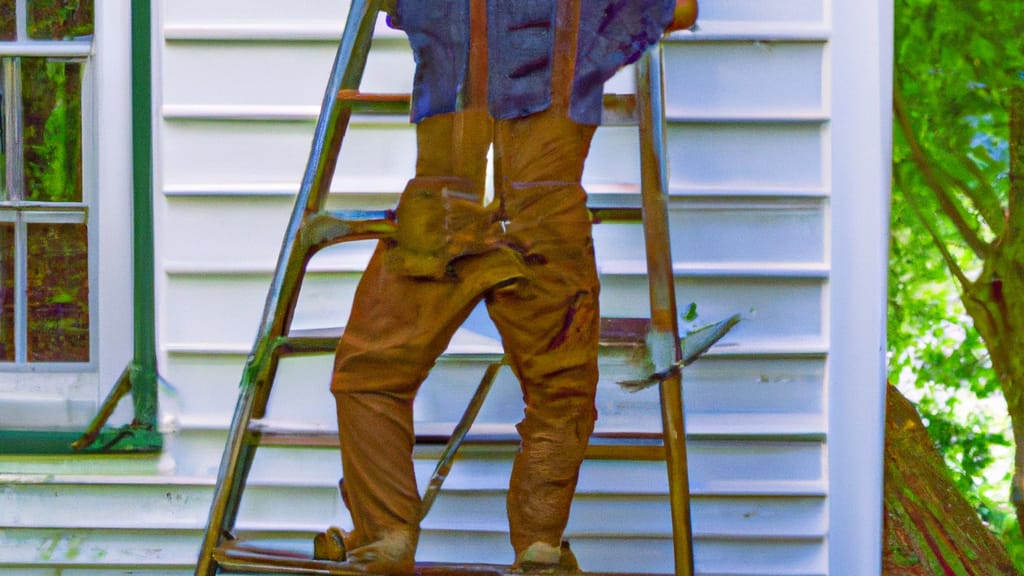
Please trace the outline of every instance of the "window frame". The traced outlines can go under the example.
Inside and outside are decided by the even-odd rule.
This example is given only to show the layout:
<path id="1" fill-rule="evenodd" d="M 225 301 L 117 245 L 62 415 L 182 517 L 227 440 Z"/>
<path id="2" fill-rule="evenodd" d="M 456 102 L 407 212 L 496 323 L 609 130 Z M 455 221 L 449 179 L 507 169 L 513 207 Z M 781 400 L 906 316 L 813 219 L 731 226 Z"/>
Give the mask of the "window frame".
<path id="1" fill-rule="evenodd" d="M 0 378 L 51 383 L 59 394 L 69 379 L 78 378 L 91 387 L 89 416 L 100 410 L 92 425 L 101 426 L 113 415 L 112 422 L 129 423 L 120 429 L 102 428 L 95 443 L 81 450 L 91 452 L 150 452 L 160 450 L 162 442 L 155 425 L 155 410 L 140 410 L 138 402 L 117 406 L 129 380 L 131 393 L 155 406 L 156 388 L 155 367 L 139 366 L 133 359 L 133 328 L 136 314 L 151 322 L 156 310 L 140 311 L 127 303 L 134 301 L 133 244 L 133 175 L 138 169 L 133 153 L 132 115 L 135 108 L 143 104 L 152 123 L 151 76 L 147 67 L 144 74 L 133 80 L 134 35 L 144 29 L 146 50 L 151 54 L 149 0 L 133 0 L 129 3 L 96 1 L 94 7 L 94 32 L 91 39 L 63 41 L 37 40 L 24 41 L 27 22 L 27 0 L 17 0 L 20 40 L 0 42 L 0 56 L 41 56 L 68 55 L 67 45 L 73 45 L 72 56 L 88 57 L 83 76 L 82 128 L 83 164 L 83 202 L 86 206 L 90 265 L 90 363 L 30 363 L 28 369 L 16 370 L 0 369 Z M 12 429 L 0 421 L 0 454 L 55 454 L 82 453 L 70 444 L 81 436 L 84 425 L 65 426 L 57 419 L 44 423 L 50 427 Z M 152 175 L 147 171 L 141 184 L 152 194 Z M 152 163 L 152 145 L 147 142 L 146 162 Z M 153 372 L 152 377 L 135 378 L 140 373 Z M 143 19 L 135 23 L 137 11 L 143 14 Z M 143 344 L 155 349 L 155 341 Z M 146 232 L 152 238 L 152 224 Z M 144 285 L 153 286 L 152 278 Z"/>

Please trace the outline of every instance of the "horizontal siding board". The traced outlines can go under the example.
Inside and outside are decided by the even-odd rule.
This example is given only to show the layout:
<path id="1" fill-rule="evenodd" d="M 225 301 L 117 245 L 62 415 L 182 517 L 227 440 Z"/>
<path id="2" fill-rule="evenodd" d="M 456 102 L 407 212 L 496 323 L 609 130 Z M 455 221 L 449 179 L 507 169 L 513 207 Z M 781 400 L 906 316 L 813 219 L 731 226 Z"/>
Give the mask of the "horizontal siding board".
<path id="1" fill-rule="evenodd" d="M 684 371 L 685 400 L 687 408 L 699 412 L 712 412 L 719 409 L 737 412 L 763 412 L 774 413 L 789 412 L 797 414 L 824 414 L 825 362 L 821 359 L 733 359 L 715 358 L 700 360 Z"/>
<path id="2" fill-rule="evenodd" d="M 278 0 L 220 0 L 214 4 L 203 0 L 173 0 L 162 3 L 162 24 L 168 27 L 197 22 L 205 24 L 236 24 L 242 22 L 255 22 L 270 23 L 295 22 L 309 24 L 327 21 L 338 26 L 339 33 L 347 11 L 348 3 L 337 0 L 304 0 L 300 3 L 290 4 L 283 4 Z"/>
<path id="3" fill-rule="evenodd" d="M 0 565 L 62 566 L 100 566 L 113 568 L 182 567 L 194 566 L 198 550 L 198 534 L 192 531 L 150 530 L 134 532 L 130 538 L 119 530 L 70 529 L 64 530 L 29 529 L 22 530 L 0 529 Z"/>
<path id="4" fill-rule="evenodd" d="M 172 120 L 163 122 L 163 164 L 166 186 L 173 188 L 188 186 L 259 185 L 265 183 L 280 183 L 287 189 L 297 189 L 306 161 L 314 127 L 313 122 L 229 120 Z M 415 148 L 415 131 L 406 124 L 364 121 L 351 124 L 340 154 L 332 190 L 353 190 L 362 177 L 379 179 L 382 174 L 400 174 L 407 178 L 414 174 Z M 585 169 L 584 184 L 597 186 L 618 186 L 639 180 L 638 142 L 635 128 L 619 127 L 603 127 L 595 134 L 591 158 L 618 158 L 616 162 L 588 161 Z"/>
<path id="5" fill-rule="evenodd" d="M 696 572 L 748 575 L 759 574 L 785 574 L 815 576 L 828 574 L 827 552 L 821 540 L 793 540 L 783 543 L 762 540 L 744 541 L 730 541 L 723 540 L 695 544 Z"/>
<path id="6" fill-rule="evenodd" d="M 822 462 L 825 449 L 820 441 L 801 440 L 779 441 L 746 439 L 741 441 L 693 439 L 689 443 L 691 488 L 697 494 L 712 496 L 719 490 L 730 496 L 751 495 L 777 495 L 784 496 L 821 495 L 825 482 Z M 264 447 L 258 452 L 251 477 L 252 482 L 287 486 L 292 484 L 333 487 L 340 474 L 340 464 L 336 448 L 304 448 Z M 627 463 L 611 460 L 589 460 L 584 463 L 579 488 L 581 494 L 626 492 L 658 494 L 668 492 L 664 462 L 636 461 Z M 169 444 L 164 467 L 183 478 L 207 478 L 211 483 L 218 466 L 223 448 L 224 431 L 181 431 Z M 507 485 L 515 448 L 487 449 L 468 446 L 446 481 L 446 490 L 504 489 Z M 433 469 L 437 452 L 436 448 L 420 452 L 416 461 L 418 478 L 424 486 Z"/>
<path id="7" fill-rule="evenodd" d="M 194 576 L 196 572 L 195 568 L 184 568 L 179 570 L 171 569 L 167 569 L 139 570 L 135 568 L 129 568 L 121 570 L 114 568 L 89 569 L 89 568 L 76 569 L 62 568 L 58 574 L 54 572 L 54 576 Z"/>
<path id="8" fill-rule="evenodd" d="M 694 549 L 697 560 L 696 574 L 711 575 L 818 576 L 826 573 L 820 552 L 821 542 L 817 540 L 775 543 L 755 542 L 735 542 L 695 539 Z M 669 573 L 673 571 L 672 538 L 619 538 L 615 539 L 591 538 L 569 534 L 571 545 L 583 570 L 619 572 Z M 421 544 L 428 548 L 417 557 L 425 561 L 442 561 L 457 558 L 481 562 L 510 562 L 511 558 L 506 535 L 494 535 L 486 539 L 480 536 L 469 539 L 460 534 L 444 534 L 428 533 L 421 537 Z"/>
<path id="9" fill-rule="evenodd" d="M 6 498 L 17 497 L 20 509 L 14 514 L 0 512 L 0 524 L 8 529 L 39 528 L 113 530 L 198 530 L 204 528 L 212 494 L 211 484 L 169 485 L 156 482 L 110 485 L 97 481 L 92 484 L 26 484 L 10 486 Z M 696 496 L 692 506 L 694 536 L 700 538 L 763 538 L 772 540 L 823 537 L 826 531 L 824 498 L 729 498 Z M 272 531 L 313 532 L 329 525 L 351 526 L 351 522 L 334 486 L 289 486 L 252 484 L 244 494 L 238 525 L 238 531 Z M 624 491 L 620 493 L 583 493 L 575 498 L 567 532 L 577 536 L 642 538 L 671 536 L 671 520 L 667 494 L 634 494 Z M 424 530 L 499 533 L 507 532 L 505 489 L 443 491 L 423 524 Z M 113 493 L 119 498 L 121 514 L 110 514 Z"/>
<path id="10" fill-rule="evenodd" d="M 163 530 L 136 531 L 129 540 L 118 530 L 69 529 L 57 531 L 34 529 L 30 530 L 6 530 L 0 534 L 0 562 L 8 566 L 53 567 L 60 570 L 70 566 L 88 575 L 90 568 L 109 575 L 130 569 L 132 573 L 175 573 L 194 565 L 201 533 L 197 531 Z M 820 540 L 784 540 L 779 542 L 694 539 L 698 574 L 780 575 L 807 576 L 824 574 L 821 564 Z M 611 571 L 671 572 L 671 538 L 597 538 L 569 534 L 572 545 L 584 569 Z M 510 562 L 512 558 L 507 535 L 502 533 L 472 533 L 464 531 L 426 531 L 421 537 L 417 560 L 425 561 Z M 308 552 L 311 547 L 309 534 L 285 533 L 264 535 L 264 542 L 278 547 Z"/>
<path id="11" fill-rule="evenodd" d="M 230 105 L 243 103 L 247 106 L 294 106 L 308 105 L 319 106 L 337 49 L 337 42 L 298 41 L 294 42 L 205 42 L 177 42 L 168 45 L 164 53 L 163 70 L 166 80 L 163 84 L 163 104 L 169 106 L 192 105 Z M 383 42 L 372 50 L 361 89 L 366 92 L 410 93 L 414 64 L 407 42 Z"/>
<path id="12" fill-rule="evenodd" d="M 750 278 L 731 279 L 683 277 L 677 281 L 677 293 L 680 303 L 697 303 L 700 324 L 719 320 L 740 312 L 746 318 L 721 341 L 722 348 L 744 344 L 787 341 L 805 342 L 822 340 L 824 336 L 823 300 L 825 296 L 825 285 L 821 279 L 794 279 Z M 245 349 L 250 345 L 258 325 L 269 280 L 261 276 L 224 276 L 188 275 L 168 278 L 166 297 L 176 312 L 166 320 L 165 341 L 167 345 L 230 346 Z M 309 274 L 301 299 L 293 328 L 313 328 L 345 324 L 359 274 L 332 274 Z M 642 317 L 648 314 L 646 278 L 641 276 L 610 276 L 604 275 L 601 295 L 602 313 L 612 317 Z"/>
<path id="13" fill-rule="evenodd" d="M 824 264 L 825 209 L 820 200 L 754 200 L 723 202 L 712 198 L 672 202 L 669 214 L 672 231 L 671 249 L 676 266 L 726 265 L 759 268 L 775 265 Z M 246 198 L 185 196 L 168 199 L 166 212 L 165 259 L 172 272 L 180 270 L 229 271 L 238 269 L 269 270 L 273 268 L 292 204 L 289 197 Z M 609 223 L 594 226 L 595 247 L 599 263 L 622 262 L 641 267 L 645 266 L 644 252 L 635 249 L 643 245 L 642 226 L 630 223 Z M 353 242 L 332 247 L 316 256 L 310 267 L 316 270 L 363 270 L 375 246 L 375 242 Z"/>
<path id="14" fill-rule="evenodd" d="M 673 261 L 678 265 L 748 264 L 755 268 L 773 264 L 824 263 L 825 212 L 819 200 L 772 201 L 736 200 L 728 203 L 696 199 L 670 203 L 669 217 L 672 234 L 670 245 Z M 613 260 L 643 262 L 643 251 L 635 248 L 643 245 L 643 230 L 639 224 L 602 224 L 594 227 L 595 248 L 599 262 Z"/>
<path id="15" fill-rule="evenodd" d="M 707 186 L 818 187 L 823 186 L 825 174 L 824 156 L 827 131 L 821 126 L 814 124 L 781 123 L 715 124 L 694 122 L 685 124 L 670 124 L 667 130 L 670 177 L 672 186 L 691 187 Z"/>
<path id="16" fill-rule="evenodd" d="M 826 0 L 778 0 L 768 3 L 757 0 L 718 0 L 701 5 L 700 13 L 701 21 L 715 22 L 722 21 L 750 23 L 765 22 L 773 24 L 786 23 L 823 23 L 826 16 Z"/>
<path id="17" fill-rule="evenodd" d="M 163 165 L 166 186 L 195 185 L 284 183 L 296 189 L 303 173 L 312 139 L 314 124 L 309 122 L 196 121 L 164 122 L 162 131 Z M 409 126 L 390 123 L 368 123 L 352 123 L 339 158 L 337 177 L 351 178 L 396 173 L 412 175 L 415 155 L 415 133 Z"/>
<path id="18" fill-rule="evenodd" d="M 720 343 L 721 347 L 771 341 L 780 342 L 790 340 L 799 341 L 818 340 L 823 337 L 823 303 L 825 287 L 820 279 L 739 278 L 735 279 L 682 277 L 676 280 L 677 299 L 682 310 L 691 302 L 697 305 L 698 325 L 719 320 L 735 314 L 743 314 L 743 319 Z M 601 302 L 603 314 L 614 317 L 641 317 L 647 315 L 649 307 L 646 297 L 646 276 L 602 276 Z"/>
<path id="19" fill-rule="evenodd" d="M 705 116 L 779 116 L 825 115 L 822 76 L 823 72 L 825 44 L 776 42 L 770 44 L 755 42 L 669 42 L 664 45 L 664 63 L 671 72 L 666 78 L 666 106 L 668 115 L 698 118 Z"/>
<path id="20" fill-rule="evenodd" d="M 782 431 L 823 431 L 824 361 L 808 359 L 747 360 L 749 359 L 703 359 L 687 369 L 684 376 L 685 398 L 690 434 L 704 434 L 734 425 L 748 432 L 774 420 Z M 164 398 L 165 411 L 189 422 L 210 422 L 226 427 L 234 407 L 244 357 L 172 354 L 164 368 L 169 388 Z M 306 430 L 335 430 L 335 414 L 327 390 L 332 359 L 327 357 L 287 359 L 281 365 L 281 379 L 271 399 L 268 418 L 277 423 L 298 423 Z M 422 389 L 415 406 L 418 422 L 454 422 L 461 414 L 490 359 L 475 360 L 442 358 Z M 598 431 L 659 429 L 657 394 L 653 390 L 636 394 L 623 393 L 614 381 L 625 372 L 614 359 L 603 359 L 598 399 Z M 504 368 L 477 419 L 480 424 L 513 423 L 521 417 L 521 402 L 516 381 Z M 768 427 L 762 434 L 778 434 L 781 430 Z M 758 419 L 759 415 L 773 420 Z"/>

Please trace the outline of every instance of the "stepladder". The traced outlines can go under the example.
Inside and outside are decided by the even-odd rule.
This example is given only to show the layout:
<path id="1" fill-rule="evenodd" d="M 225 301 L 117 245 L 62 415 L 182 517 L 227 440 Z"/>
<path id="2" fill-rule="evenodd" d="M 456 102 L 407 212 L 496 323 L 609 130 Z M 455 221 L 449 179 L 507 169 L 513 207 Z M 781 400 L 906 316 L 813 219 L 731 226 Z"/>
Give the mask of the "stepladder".
<path id="1" fill-rule="evenodd" d="M 344 569 L 302 554 L 277 550 L 247 540 L 235 530 L 246 482 L 259 446 L 320 440 L 279 433 L 262 425 L 280 361 L 287 356 L 333 353 L 343 329 L 297 330 L 291 326 L 308 262 L 320 249 L 343 242 L 390 239 L 396 235 L 397 225 L 394 211 L 334 211 L 326 209 L 329 188 L 352 114 L 409 114 L 410 95 L 361 93 L 360 86 L 378 17 L 386 2 L 382 0 L 353 0 L 322 104 L 307 165 L 282 244 L 256 340 L 242 374 L 239 395 L 221 463 L 195 573 L 206 576 L 222 573 L 348 574 Z M 596 438 L 587 455 L 599 457 L 602 451 L 640 447 L 632 453 L 665 461 L 669 487 L 675 574 L 691 576 L 694 568 L 682 390 L 682 367 L 695 359 L 736 322 L 735 317 L 680 338 L 671 255 L 669 249 L 667 170 L 661 56 L 655 47 L 636 64 L 636 94 L 605 96 L 605 117 L 639 126 L 641 182 L 639 206 L 589 208 L 593 222 L 641 221 L 646 251 L 651 315 L 647 318 L 609 318 L 601 320 L 601 346 L 641 349 L 648 368 L 631 386 L 658 386 L 663 430 L 657 435 Z M 464 415 L 449 437 L 423 497 L 423 517 L 427 514 L 451 468 L 456 452 L 463 443 L 473 441 L 469 431 L 502 363 L 488 367 Z M 417 564 L 417 574 L 504 574 L 511 568 L 502 564 Z"/>

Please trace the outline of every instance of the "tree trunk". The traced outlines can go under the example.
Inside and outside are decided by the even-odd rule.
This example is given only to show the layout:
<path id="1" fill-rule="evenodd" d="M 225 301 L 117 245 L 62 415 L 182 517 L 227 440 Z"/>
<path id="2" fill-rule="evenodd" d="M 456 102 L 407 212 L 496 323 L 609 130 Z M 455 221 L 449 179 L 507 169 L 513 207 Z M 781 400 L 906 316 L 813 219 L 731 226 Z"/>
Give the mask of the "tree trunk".
<path id="1" fill-rule="evenodd" d="M 977 279 L 963 287 L 962 301 L 984 341 L 992 360 L 992 365 L 999 378 L 1012 423 L 1016 447 L 1015 454 L 1015 469 L 1011 498 L 1020 526 L 1024 530 L 1024 433 L 1024 322 L 1024 109 L 1024 89 L 1016 88 L 1013 93 L 1009 135 L 1010 153 L 1009 171 L 1010 185 L 1008 204 L 1006 212 L 1007 225 L 1004 234 L 992 243 L 990 252 L 986 255 L 983 268 Z"/>
<path id="2" fill-rule="evenodd" d="M 1008 242 L 994 247 L 980 275 L 963 294 L 962 300 L 986 346 L 1006 400 L 1015 440 L 1015 468 L 1011 498 L 1020 526 L 1024 529 L 1024 501 L 1021 497 L 1024 492 L 1024 355 L 1024 297 L 1024 255 L 1020 247 Z"/>
<path id="3" fill-rule="evenodd" d="M 885 523 L 884 538 L 883 575 L 890 576 L 1006 576 L 1017 574 L 1002 543 L 981 522 L 976 512 L 958 491 L 913 405 L 890 385 L 887 396 L 885 459 L 884 516 Z"/>

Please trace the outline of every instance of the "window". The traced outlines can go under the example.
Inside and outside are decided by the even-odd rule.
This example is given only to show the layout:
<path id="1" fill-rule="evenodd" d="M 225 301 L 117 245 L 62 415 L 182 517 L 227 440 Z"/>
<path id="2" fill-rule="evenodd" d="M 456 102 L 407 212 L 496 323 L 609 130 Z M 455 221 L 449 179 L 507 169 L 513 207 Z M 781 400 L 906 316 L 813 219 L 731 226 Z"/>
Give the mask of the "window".
<path id="1" fill-rule="evenodd" d="M 0 342 L 0 368 L 29 370 L 46 366 L 69 369 L 91 362 L 92 321 L 89 216 L 91 194 L 86 185 L 83 109 L 88 103 L 89 59 L 92 48 L 93 9 L 91 0 L 0 0 L 0 134 Z"/>
<path id="2" fill-rule="evenodd" d="M 130 354 L 131 316 L 113 304 L 126 301 L 130 290 L 130 80 L 128 3 L 97 3 L 93 0 L 0 0 L 0 454 L 22 440 L 11 432 L 38 431 L 43 434 L 84 429 L 96 413 L 100 400 L 115 383 Z M 98 288 L 100 261 L 104 271 L 102 296 Z M 101 302 L 114 314 L 98 314 Z M 95 103 L 110 102 L 103 109 Z"/>

